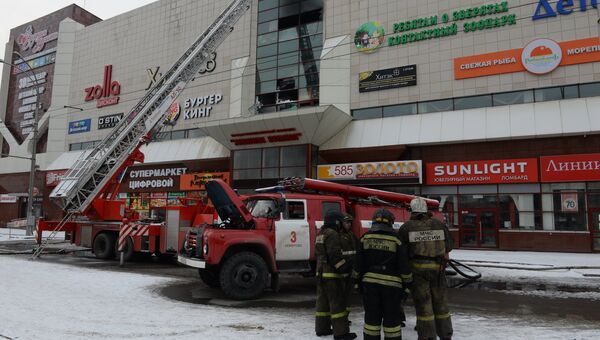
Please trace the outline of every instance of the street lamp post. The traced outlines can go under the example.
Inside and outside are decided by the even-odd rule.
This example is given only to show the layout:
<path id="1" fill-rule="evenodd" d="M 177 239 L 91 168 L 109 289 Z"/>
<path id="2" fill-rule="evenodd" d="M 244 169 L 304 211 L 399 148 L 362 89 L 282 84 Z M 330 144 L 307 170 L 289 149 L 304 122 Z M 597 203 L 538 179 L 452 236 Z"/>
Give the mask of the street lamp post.
<path id="1" fill-rule="evenodd" d="M 28 191 L 27 214 L 27 222 L 26 235 L 29 236 L 33 235 L 33 231 L 35 227 L 35 216 L 33 210 L 34 191 L 36 167 L 36 153 L 37 145 L 38 123 L 38 112 L 40 103 L 38 102 L 40 99 L 39 84 L 34 73 L 29 64 L 25 62 L 27 66 L 26 72 L 29 72 L 32 80 L 36 88 L 36 99 L 33 118 L 34 122 L 33 127 L 33 133 L 31 150 L 29 184 Z M 18 66 L 0 59 L 0 62 L 12 67 L 18 67 Z M 21 60 L 25 61 L 23 57 L 18 52 L 14 51 L 13 53 L 17 55 Z"/>

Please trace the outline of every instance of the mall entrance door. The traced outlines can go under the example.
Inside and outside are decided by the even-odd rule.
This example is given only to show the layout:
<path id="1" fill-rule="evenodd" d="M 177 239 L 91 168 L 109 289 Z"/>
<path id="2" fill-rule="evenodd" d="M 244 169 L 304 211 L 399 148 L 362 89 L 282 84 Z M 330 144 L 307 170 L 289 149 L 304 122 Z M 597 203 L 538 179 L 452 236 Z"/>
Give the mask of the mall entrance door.
<path id="1" fill-rule="evenodd" d="M 498 229 L 498 209 L 466 209 L 461 210 L 460 231 L 460 247 L 470 247 L 493 248 L 497 247 Z"/>
<path id="2" fill-rule="evenodd" d="M 592 250 L 596 252 L 600 252 L 600 208 L 593 209 L 589 209 L 589 220 L 591 224 L 590 226 L 592 241 Z"/>

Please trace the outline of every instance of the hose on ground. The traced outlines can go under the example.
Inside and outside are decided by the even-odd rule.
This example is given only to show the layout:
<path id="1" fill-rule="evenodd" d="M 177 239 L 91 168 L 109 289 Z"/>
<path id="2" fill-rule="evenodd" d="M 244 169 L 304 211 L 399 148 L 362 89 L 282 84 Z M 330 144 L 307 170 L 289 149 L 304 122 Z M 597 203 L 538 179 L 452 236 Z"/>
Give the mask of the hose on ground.
<path id="1" fill-rule="evenodd" d="M 479 279 L 483 275 L 472 268 L 464 264 L 452 259 L 448 260 L 448 265 L 458 274 L 468 279 L 473 281 Z"/>

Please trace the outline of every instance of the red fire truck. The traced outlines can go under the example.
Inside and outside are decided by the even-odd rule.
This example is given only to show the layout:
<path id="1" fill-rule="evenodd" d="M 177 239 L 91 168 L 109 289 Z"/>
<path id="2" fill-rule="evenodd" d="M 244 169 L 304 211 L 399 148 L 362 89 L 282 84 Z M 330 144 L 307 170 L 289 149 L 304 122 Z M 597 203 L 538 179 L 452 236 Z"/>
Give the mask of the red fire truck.
<path id="1" fill-rule="evenodd" d="M 178 258 L 179 262 L 199 269 L 201 279 L 209 286 L 222 289 L 225 294 L 234 299 L 251 299 L 260 295 L 269 286 L 277 290 L 279 273 L 313 273 L 315 268 L 315 240 L 318 229 L 322 226 L 324 214 L 331 210 L 350 213 L 354 216 L 353 230 L 359 237 L 370 228 L 372 214 L 377 208 L 386 207 L 396 216 L 395 228 L 399 228 L 403 222 L 409 219 L 409 203 L 415 196 L 316 180 L 295 178 L 281 181 L 278 186 L 258 190 L 256 194 L 240 197 L 222 180 L 213 180 L 206 184 L 207 193 L 221 219 L 219 224 L 208 224 L 190 230 Z M 428 207 L 435 218 L 442 220 L 438 201 L 427 199 Z"/>
<path id="2" fill-rule="evenodd" d="M 198 73 L 218 47 L 233 30 L 235 24 L 250 7 L 252 0 L 234 0 L 196 40 L 164 75 L 116 125 L 110 133 L 89 153 L 85 153 L 65 174 L 49 197 L 67 213 L 61 221 L 41 221 L 37 224 L 38 246 L 32 257 L 39 256 L 50 240 L 60 231 L 71 233 L 71 241 L 79 245 L 91 247 L 98 258 L 109 258 L 114 256 L 116 243 L 123 244 L 126 257 L 130 257 L 135 251 L 161 253 L 171 250 L 175 252 L 180 248 L 178 235 L 186 228 L 206 222 L 213 222 L 213 209 L 199 202 L 191 206 L 185 204 L 180 207 L 167 208 L 165 221 L 140 220 L 138 215 L 125 209 L 125 201 L 118 198 L 120 179 L 126 168 L 145 159 L 139 147 L 152 141 L 153 137 L 167 124 L 171 106 L 185 87 Z M 43 230 L 53 231 L 45 242 L 40 242 Z"/>

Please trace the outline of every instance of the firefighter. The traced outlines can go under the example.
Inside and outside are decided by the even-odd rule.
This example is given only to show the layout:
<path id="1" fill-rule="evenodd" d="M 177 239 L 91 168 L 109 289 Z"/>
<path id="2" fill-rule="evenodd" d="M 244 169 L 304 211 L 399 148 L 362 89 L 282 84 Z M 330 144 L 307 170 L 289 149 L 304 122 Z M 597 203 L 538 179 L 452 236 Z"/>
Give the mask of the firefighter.
<path id="1" fill-rule="evenodd" d="M 432 340 L 438 337 L 443 340 L 450 340 L 453 334 L 451 319 L 447 303 L 445 269 L 445 265 L 452 247 L 452 240 L 447 229 L 443 223 L 433 218 L 428 214 L 427 205 L 423 198 L 416 198 L 411 201 L 411 219 L 402 226 L 399 231 L 399 238 L 408 245 L 410 266 L 413 274 L 414 281 L 412 291 L 412 298 L 415 306 L 417 317 L 416 328 L 419 340 Z"/>
<path id="2" fill-rule="evenodd" d="M 358 276 L 356 256 L 356 250 L 359 242 L 352 229 L 353 216 L 347 213 L 343 216 L 343 227 L 340 232 L 340 237 L 342 249 L 342 254 L 352 269 L 351 275 L 344 279 L 344 294 L 346 309 L 349 316 L 350 310 L 350 300 L 352 292 L 354 288 L 354 284 Z"/>
<path id="3" fill-rule="evenodd" d="M 333 335 L 335 340 L 349 340 L 357 337 L 356 333 L 350 333 L 345 302 L 344 287 L 345 279 L 350 276 L 351 264 L 343 257 L 340 236 L 344 217 L 340 212 L 330 211 L 325 215 L 323 224 L 316 238 L 315 252 L 317 260 L 316 274 L 317 278 L 317 293 L 315 326 L 316 336 Z"/>
<path id="4" fill-rule="evenodd" d="M 393 229 L 395 217 L 388 209 L 377 209 L 373 215 L 371 228 L 360 240 L 357 257 L 361 289 L 365 311 L 364 322 L 364 339 L 380 339 L 382 329 L 386 340 L 401 339 L 402 335 L 401 327 L 402 321 L 401 303 L 407 294 L 412 282 L 412 277 L 408 264 L 407 249 L 402 243 Z"/>

